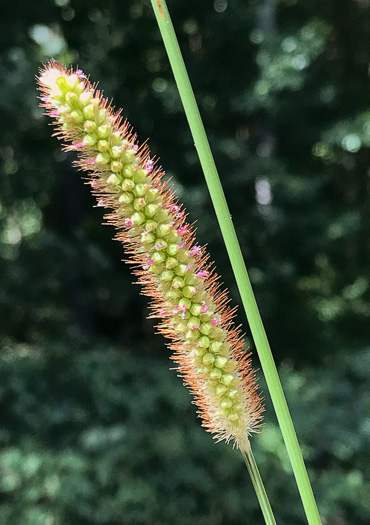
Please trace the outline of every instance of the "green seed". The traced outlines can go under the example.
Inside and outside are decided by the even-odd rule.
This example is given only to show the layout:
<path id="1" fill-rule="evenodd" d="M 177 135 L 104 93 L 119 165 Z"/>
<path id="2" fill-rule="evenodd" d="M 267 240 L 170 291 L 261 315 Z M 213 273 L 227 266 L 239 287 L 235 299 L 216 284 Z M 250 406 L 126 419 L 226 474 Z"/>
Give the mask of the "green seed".
<path id="1" fill-rule="evenodd" d="M 223 409 L 227 409 L 232 407 L 233 402 L 229 399 L 226 399 L 221 402 L 221 406 Z"/>
<path id="2" fill-rule="evenodd" d="M 76 93 L 72 92 L 68 92 L 65 97 L 66 102 L 70 105 L 71 105 L 77 102 L 78 97 L 77 97 Z"/>
<path id="3" fill-rule="evenodd" d="M 179 277 L 175 277 L 173 280 L 172 285 L 172 287 L 176 289 L 179 288 L 183 288 L 185 284 L 183 279 Z"/>
<path id="4" fill-rule="evenodd" d="M 179 305 L 182 309 L 183 308 L 189 309 L 191 306 L 191 301 L 189 299 L 183 298 L 179 301 Z"/>
<path id="5" fill-rule="evenodd" d="M 217 369 L 219 368 L 215 368 L 211 371 L 210 376 L 213 379 L 217 379 L 221 378 L 222 374 L 221 370 Z"/>
<path id="6" fill-rule="evenodd" d="M 231 389 L 228 393 L 228 395 L 227 393 L 228 397 L 233 398 L 238 394 L 238 390 L 234 388 L 235 389 Z"/>
<path id="7" fill-rule="evenodd" d="M 178 245 L 174 244 L 170 244 L 168 247 L 167 251 L 170 256 L 176 256 L 178 251 Z"/>
<path id="8" fill-rule="evenodd" d="M 230 374 L 224 374 L 222 377 L 221 381 L 225 386 L 229 386 L 232 382 L 234 378 L 234 376 Z"/>
<path id="9" fill-rule="evenodd" d="M 149 271 L 152 273 L 156 274 L 160 274 L 163 270 L 164 269 L 162 265 L 153 265 L 149 267 Z"/>
<path id="10" fill-rule="evenodd" d="M 137 170 L 134 175 L 134 182 L 137 183 L 141 183 L 145 181 L 147 177 L 147 175 L 145 171 L 140 169 L 141 170 Z"/>
<path id="11" fill-rule="evenodd" d="M 173 272 L 169 271 L 171 270 L 167 270 L 163 272 L 162 272 L 161 276 L 161 280 L 166 281 L 171 281 L 173 278 Z"/>
<path id="12" fill-rule="evenodd" d="M 123 204 L 130 204 L 134 199 L 133 195 L 130 193 L 122 193 L 119 198 L 118 201 Z"/>
<path id="13" fill-rule="evenodd" d="M 211 324 L 207 322 L 208 323 L 202 323 L 200 330 L 202 334 L 209 335 L 213 328 Z"/>
<path id="14" fill-rule="evenodd" d="M 219 384 L 216 388 L 216 393 L 219 397 L 220 396 L 224 395 L 227 391 L 228 390 L 227 386 L 223 385 L 224 384 Z M 214 369 L 213 372 L 216 372 L 217 369 Z"/>
<path id="15" fill-rule="evenodd" d="M 221 350 L 222 346 L 222 342 L 220 341 L 213 341 L 211 344 L 210 349 L 216 354 Z M 201 327 L 200 327 L 201 329 L 203 328 Z"/>
<path id="16" fill-rule="evenodd" d="M 133 167 L 131 166 L 127 166 L 123 168 L 122 173 L 124 177 L 131 178 L 133 176 L 134 172 Z"/>
<path id="17" fill-rule="evenodd" d="M 105 140 L 100 140 L 98 143 L 98 148 L 100 152 L 103 152 L 108 151 L 110 147 L 108 142 Z"/>
<path id="18" fill-rule="evenodd" d="M 123 167 L 121 162 L 117 161 L 112 161 L 110 165 L 110 167 L 113 172 L 117 173 L 121 172 L 122 168 Z"/>
<path id="19" fill-rule="evenodd" d="M 167 210 L 163 209 L 159 209 L 159 210 L 155 217 L 158 223 L 159 223 L 166 222 L 164 221 L 168 218 L 168 214 Z"/>
<path id="20" fill-rule="evenodd" d="M 93 134 L 86 134 L 84 137 L 83 142 L 88 146 L 93 146 L 95 145 L 97 141 L 97 137 Z"/>
<path id="21" fill-rule="evenodd" d="M 58 77 L 55 82 L 62 92 L 68 89 L 69 89 L 69 84 L 67 83 L 67 79 L 65 75 L 62 75 Z"/>
<path id="22" fill-rule="evenodd" d="M 199 326 L 200 322 L 199 318 L 195 317 L 191 317 L 188 322 L 187 325 L 191 330 L 192 326 Z"/>
<path id="23" fill-rule="evenodd" d="M 95 112 L 94 105 L 92 104 L 90 104 L 83 109 L 83 113 L 86 119 L 91 120 L 91 121 L 95 119 Z"/>
<path id="24" fill-rule="evenodd" d="M 201 367 L 199 367 L 196 371 L 197 373 L 201 375 L 205 375 L 208 374 L 209 371 L 207 367 L 205 366 Z"/>
<path id="25" fill-rule="evenodd" d="M 206 353 L 203 358 L 203 364 L 208 365 L 209 365 L 213 364 L 214 360 L 214 358 L 213 354 L 209 353 Z"/>
<path id="26" fill-rule="evenodd" d="M 111 132 L 110 140 L 112 145 L 113 146 L 118 146 L 121 148 L 123 145 L 125 141 L 123 140 L 122 139 L 121 132 L 119 131 L 118 131 Z"/>
<path id="27" fill-rule="evenodd" d="M 153 217 L 157 212 L 158 210 L 158 206 L 155 204 L 148 204 L 145 211 L 147 216 L 149 217 Z"/>
<path id="28" fill-rule="evenodd" d="M 187 272 L 187 266 L 183 264 L 180 264 L 176 269 L 176 275 L 179 276 L 183 277 Z"/>
<path id="29" fill-rule="evenodd" d="M 142 224 L 145 220 L 145 215 L 139 212 L 135 212 L 131 217 L 131 219 L 134 224 L 134 225 L 138 225 Z"/>
<path id="30" fill-rule="evenodd" d="M 77 122 L 82 122 L 84 119 L 83 113 L 78 110 L 71 111 L 70 118 Z"/>
<path id="31" fill-rule="evenodd" d="M 103 165 L 108 164 L 110 160 L 110 156 L 106 153 L 99 153 L 96 157 L 96 163 L 99 164 Z"/>
<path id="32" fill-rule="evenodd" d="M 84 107 L 88 104 L 89 104 L 92 98 L 92 93 L 90 92 L 82 92 L 79 97 L 79 101 L 82 106 Z"/>
<path id="33" fill-rule="evenodd" d="M 155 240 L 156 239 L 154 235 L 148 232 L 146 232 L 141 235 L 141 242 L 143 242 L 145 244 L 150 244 L 150 245 L 154 244 Z"/>
<path id="34" fill-rule="evenodd" d="M 108 177 L 107 182 L 108 184 L 117 185 L 119 185 L 121 181 L 120 181 L 119 177 L 116 176 L 118 175 L 112 174 Z"/>
<path id="35" fill-rule="evenodd" d="M 160 224 L 162 225 L 158 226 L 157 231 L 158 236 L 165 238 L 167 237 L 171 229 L 170 225 L 166 224 Z"/>
<path id="36" fill-rule="evenodd" d="M 197 331 L 193 330 L 188 330 L 185 335 L 186 340 L 190 342 L 195 342 L 197 339 L 198 335 Z"/>
<path id="37" fill-rule="evenodd" d="M 199 341 L 200 346 L 204 348 L 208 348 L 210 344 L 210 340 L 209 339 L 207 336 L 204 336 L 200 338 Z M 212 355 L 211 353 L 210 355 Z M 213 358 L 214 360 L 214 357 Z"/>
<path id="38" fill-rule="evenodd" d="M 151 259 L 156 263 L 160 263 L 164 262 L 166 258 L 164 254 L 160 252 L 156 251 L 157 252 L 153 252 L 152 256 L 151 254 Z"/>
<path id="39" fill-rule="evenodd" d="M 148 190 L 148 199 L 152 202 L 156 200 L 159 200 L 158 197 L 159 192 L 158 189 L 154 188 L 152 188 Z"/>
<path id="40" fill-rule="evenodd" d="M 191 312 L 194 316 L 198 316 L 202 313 L 201 312 L 202 305 L 198 303 L 194 304 L 193 303 L 190 310 Z"/>
<path id="41" fill-rule="evenodd" d="M 126 191 L 130 191 L 134 189 L 134 185 L 133 181 L 129 179 L 125 179 L 124 181 L 123 179 L 122 186 L 121 184 L 122 189 Z"/>
<path id="42" fill-rule="evenodd" d="M 121 147 L 119 146 L 113 146 L 112 149 L 112 156 L 114 159 L 118 159 L 120 157 L 121 151 Z"/>
<path id="43" fill-rule="evenodd" d="M 145 199 L 142 197 L 138 198 L 136 198 L 133 205 L 135 210 L 138 211 L 142 210 L 145 206 Z"/>
<path id="44" fill-rule="evenodd" d="M 84 129 L 87 133 L 91 133 L 95 131 L 96 127 L 96 123 L 94 121 L 90 120 L 86 120 L 84 123 Z"/>
<path id="45" fill-rule="evenodd" d="M 99 109 L 96 113 L 96 117 L 95 119 L 97 123 L 101 129 L 101 131 L 99 135 L 100 138 L 105 138 L 109 135 L 109 130 L 108 126 L 106 126 L 107 117 L 107 113 L 105 109 Z"/>
<path id="46" fill-rule="evenodd" d="M 162 240 L 164 239 L 159 239 L 156 241 L 155 248 L 159 251 L 161 251 L 166 249 L 167 245 L 166 241 Z"/>
<path id="47" fill-rule="evenodd" d="M 182 321 L 181 321 L 177 323 L 176 328 L 177 331 L 182 333 L 186 331 L 187 330 L 186 323 Z"/>
<path id="48" fill-rule="evenodd" d="M 127 150 L 122 153 L 121 158 L 122 163 L 127 164 L 131 164 L 135 158 L 135 152 L 134 152 L 131 150 Z"/>
<path id="49" fill-rule="evenodd" d="M 172 300 L 176 300 L 179 296 L 179 292 L 178 292 L 174 290 L 168 290 L 165 295 L 167 299 Z"/>
<path id="50" fill-rule="evenodd" d="M 228 361 L 228 359 L 226 357 L 218 356 L 215 361 L 215 365 L 217 368 L 221 368 L 221 369 L 225 367 Z"/>
<path id="51" fill-rule="evenodd" d="M 154 231 L 157 227 L 157 223 L 155 221 L 149 220 L 145 222 L 145 229 L 148 231 Z"/>
<path id="52" fill-rule="evenodd" d="M 98 137 L 102 139 L 106 138 L 109 136 L 110 128 L 108 125 L 102 125 L 98 127 L 97 132 Z M 99 117 L 101 117 L 102 113 L 101 115 L 99 113 Z M 98 110 L 101 111 L 103 110 Z M 105 118 L 105 115 L 104 116 Z"/>
<path id="53" fill-rule="evenodd" d="M 196 292 L 196 288 L 192 286 L 185 286 L 183 289 L 183 293 L 186 298 L 191 298 Z"/>
<path id="54" fill-rule="evenodd" d="M 189 257 L 189 252 L 188 250 L 180 249 L 178 253 L 178 258 L 179 262 L 184 263 L 188 263 Z"/>
<path id="55" fill-rule="evenodd" d="M 135 187 L 134 191 L 137 196 L 142 196 L 146 194 L 146 189 L 147 189 L 145 184 L 136 184 Z"/>
<path id="56" fill-rule="evenodd" d="M 175 268 L 177 266 L 178 262 L 175 258 L 171 257 L 168 257 L 166 263 L 166 267 L 169 269 Z"/>
<path id="57" fill-rule="evenodd" d="M 180 237 L 177 232 L 178 231 L 172 230 L 169 235 L 169 241 L 173 243 L 176 243 L 174 242 L 179 241 Z"/>

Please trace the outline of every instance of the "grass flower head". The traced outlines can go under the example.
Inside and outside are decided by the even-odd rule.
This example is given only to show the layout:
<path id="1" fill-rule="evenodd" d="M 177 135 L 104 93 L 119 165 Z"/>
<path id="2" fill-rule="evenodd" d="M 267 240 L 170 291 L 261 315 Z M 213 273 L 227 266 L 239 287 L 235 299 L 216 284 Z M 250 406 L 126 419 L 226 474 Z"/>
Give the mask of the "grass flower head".
<path id="1" fill-rule="evenodd" d="M 147 145 L 139 147 L 130 127 L 88 80 L 81 70 L 69 70 L 52 60 L 41 70 L 38 80 L 42 95 L 42 103 L 56 126 L 56 135 L 63 140 L 66 149 L 76 151 L 79 157 L 78 166 L 89 174 L 89 181 L 99 204 L 110 210 L 106 218 L 118 231 L 117 238 L 125 244 L 126 252 L 146 295 L 151 297 L 152 315 L 160 319 L 159 330 L 168 338 L 181 375 L 194 396 L 205 428 L 219 440 L 232 441 L 244 451 L 248 446 L 248 436 L 259 428 L 263 409 L 249 355 L 245 350 L 240 331 L 232 322 L 236 311 L 228 306 L 228 294 L 219 284 L 219 278 L 204 249 L 196 244 L 193 228 L 185 222 L 186 214 L 169 185 L 162 180 L 164 172 L 153 163 Z"/>

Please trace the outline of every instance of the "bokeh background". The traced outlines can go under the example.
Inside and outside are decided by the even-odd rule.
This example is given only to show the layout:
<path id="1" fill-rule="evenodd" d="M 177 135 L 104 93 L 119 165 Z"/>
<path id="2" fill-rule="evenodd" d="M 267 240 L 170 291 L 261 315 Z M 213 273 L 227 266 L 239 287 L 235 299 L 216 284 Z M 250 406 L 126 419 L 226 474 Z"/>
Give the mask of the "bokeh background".
<path id="1" fill-rule="evenodd" d="M 0 398 L 0 523 L 4 525 L 213 525 L 263 524 L 259 508 L 241 456 L 233 448 L 217 444 L 202 430 L 189 394 L 173 371 L 164 339 L 155 332 L 146 304 L 124 263 L 121 245 L 112 241 L 113 228 L 101 226 L 103 214 L 71 165 L 73 154 L 62 153 L 36 98 L 35 75 L 41 62 L 50 57 L 78 66 L 91 75 L 133 124 L 142 142 L 150 136 L 151 153 L 158 156 L 188 209 L 190 221 L 197 220 L 199 243 L 206 243 L 236 306 L 239 297 L 149 0 L 39 0 L 35 2 L 1 0 L 0 45 Z M 370 521 L 370 177 L 369 46 L 370 30 L 370 0 L 169 0 L 169 5 L 211 143 L 261 311 L 281 376 L 325 525 L 368 525 Z M 265 429 L 252 440 L 254 449 L 279 525 L 299 525 L 306 522 L 263 377 L 258 373 L 266 401 Z M 247 344 L 254 349 L 242 311 L 237 319 L 245 325 Z"/>

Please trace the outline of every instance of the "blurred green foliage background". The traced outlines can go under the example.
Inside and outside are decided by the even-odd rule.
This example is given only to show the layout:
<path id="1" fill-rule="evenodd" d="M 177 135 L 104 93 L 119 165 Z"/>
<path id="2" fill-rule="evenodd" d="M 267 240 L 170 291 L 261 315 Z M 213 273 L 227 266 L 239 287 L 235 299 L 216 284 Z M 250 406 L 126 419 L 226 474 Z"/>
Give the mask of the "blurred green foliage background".
<path id="1" fill-rule="evenodd" d="M 240 454 L 222 444 L 216 445 L 201 428 L 189 395 L 170 367 L 169 352 L 147 316 L 147 304 L 131 281 L 120 244 L 111 242 L 112 228 L 101 228 L 102 214 L 71 164 L 74 155 L 62 153 L 36 100 L 35 75 L 41 62 L 51 57 L 83 68 L 123 110 L 143 141 L 149 136 L 152 151 L 161 161 L 187 208 L 190 222 L 197 220 L 199 243 L 206 244 L 236 304 L 239 298 L 149 0 L 41 0 L 34 2 L 0 0 L 0 334 L 2 349 L 0 356 L 0 523 L 4 525 L 221 525 L 262 524 L 261 514 Z M 370 114 L 368 93 L 370 18 L 370 0 L 189 0 L 168 2 L 213 150 L 269 337 L 278 364 L 325 525 L 370 524 L 370 272 Z M 279 525 L 303 525 L 304 516 L 266 388 L 259 373 L 266 400 L 266 426 L 252 442 Z M 243 314 L 237 320 L 245 324 L 247 343 L 254 349 Z"/>

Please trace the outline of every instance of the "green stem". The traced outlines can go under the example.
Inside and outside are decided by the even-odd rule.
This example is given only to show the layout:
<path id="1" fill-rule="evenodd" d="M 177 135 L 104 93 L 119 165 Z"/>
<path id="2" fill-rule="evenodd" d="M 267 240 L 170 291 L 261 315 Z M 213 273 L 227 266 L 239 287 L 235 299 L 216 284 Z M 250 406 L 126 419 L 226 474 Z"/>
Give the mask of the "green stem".
<path id="1" fill-rule="evenodd" d="M 152 5 L 170 62 L 202 167 L 213 204 L 233 270 L 261 364 L 290 460 L 309 525 L 320 525 L 321 521 L 300 448 L 294 427 L 272 354 L 256 302 L 229 210 L 194 95 L 178 43 L 166 4 L 165 0 L 151 0 Z"/>
<path id="2" fill-rule="evenodd" d="M 256 463 L 251 447 L 246 450 L 241 450 L 242 455 L 243 457 L 249 473 L 264 517 L 266 525 L 276 525 L 276 523 L 265 488 Z"/>

